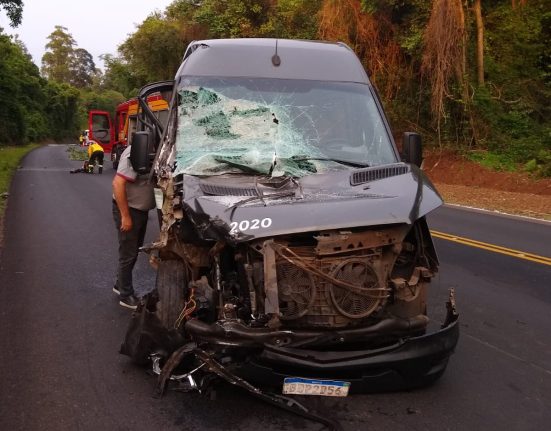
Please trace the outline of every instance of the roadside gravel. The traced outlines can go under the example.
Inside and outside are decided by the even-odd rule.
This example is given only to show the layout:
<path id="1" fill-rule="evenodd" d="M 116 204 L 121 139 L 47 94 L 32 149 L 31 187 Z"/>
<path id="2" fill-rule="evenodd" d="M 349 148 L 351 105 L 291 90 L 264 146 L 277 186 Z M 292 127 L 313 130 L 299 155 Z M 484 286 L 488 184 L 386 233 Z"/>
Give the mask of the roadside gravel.
<path id="1" fill-rule="evenodd" d="M 512 192 L 479 187 L 475 186 L 454 185 L 439 183 L 435 183 L 436 187 L 441 194 L 446 203 L 461 205 L 493 211 L 497 211 L 509 214 L 526 216 L 551 221 L 551 195 L 541 195 L 528 193 Z"/>

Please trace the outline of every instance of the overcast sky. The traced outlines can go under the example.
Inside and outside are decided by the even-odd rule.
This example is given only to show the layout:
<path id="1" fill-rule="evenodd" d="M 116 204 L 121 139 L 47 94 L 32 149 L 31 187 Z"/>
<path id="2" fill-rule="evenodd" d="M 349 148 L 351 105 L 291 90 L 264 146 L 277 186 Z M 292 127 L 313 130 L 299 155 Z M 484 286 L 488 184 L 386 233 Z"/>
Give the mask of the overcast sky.
<path id="1" fill-rule="evenodd" d="M 41 67 L 41 59 L 44 53 L 48 35 L 53 31 L 55 25 L 61 25 L 67 28 L 79 48 L 84 48 L 93 55 L 97 66 L 102 66 L 98 56 L 107 53 L 116 54 L 118 45 L 122 43 L 150 13 L 156 10 L 163 11 L 173 0 L 24 0 L 23 17 L 22 24 L 16 28 L 11 28 L 8 20 L 4 11 L 0 11 L 0 25 L 6 34 L 18 34 L 20 39 L 25 43 L 37 66 Z"/>

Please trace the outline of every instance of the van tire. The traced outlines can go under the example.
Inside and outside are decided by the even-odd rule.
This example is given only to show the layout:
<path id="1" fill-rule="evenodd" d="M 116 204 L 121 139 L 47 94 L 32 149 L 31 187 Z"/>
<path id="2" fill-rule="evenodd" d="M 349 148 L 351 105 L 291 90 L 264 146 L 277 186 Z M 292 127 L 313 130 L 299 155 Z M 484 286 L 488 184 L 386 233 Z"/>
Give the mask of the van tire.
<path id="1" fill-rule="evenodd" d="M 157 305 L 157 316 L 164 327 L 169 330 L 175 328 L 175 323 L 179 316 L 184 306 L 185 300 L 187 296 L 188 282 L 188 278 L 186 268 L 184 264 L 181 260 L 167 260 L 160 262 L 157 270 L 156 287 L 159 298 Z"/>

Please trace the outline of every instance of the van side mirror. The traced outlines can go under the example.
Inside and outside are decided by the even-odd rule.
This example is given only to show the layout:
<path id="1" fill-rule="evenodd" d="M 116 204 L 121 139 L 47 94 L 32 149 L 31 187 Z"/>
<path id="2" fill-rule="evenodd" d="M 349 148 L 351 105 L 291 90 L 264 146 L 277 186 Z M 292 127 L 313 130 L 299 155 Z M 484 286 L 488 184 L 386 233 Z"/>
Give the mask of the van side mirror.
<path id="1" fill-rule="evenodd" d="M 422 139 L 420 135 L 414 132 L 405 132 L 403 136 L 402 157 L 402 161 L 413 164 L 420 168 L 423 160 L 422 151 Z"/>
<path id="2" fill-rule="evenodd" d="M 132 142 L 130 152 L 130 161 L 134 170 L 140 175 L 149 173 L 155 153 L 153 147 L 153 137 L 151 131 L 140 131 L 138 132 L 134 132 L 132 136 Z"/>

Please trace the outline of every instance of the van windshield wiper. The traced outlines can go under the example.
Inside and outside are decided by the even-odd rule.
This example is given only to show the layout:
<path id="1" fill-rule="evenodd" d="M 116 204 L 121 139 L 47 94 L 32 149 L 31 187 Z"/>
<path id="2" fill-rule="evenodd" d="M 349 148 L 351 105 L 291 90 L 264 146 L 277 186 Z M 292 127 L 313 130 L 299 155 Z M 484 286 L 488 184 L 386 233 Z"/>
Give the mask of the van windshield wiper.
<path id="1" fill-rule="evenodd" d="M 302 186 L 292 177 L 286 177 L 285 183 L 281 188 L 281 190 L 273 191 L 269 193 L 265 194 L 263 190 L 259 187 L 258 178 L 254 176 L 254 185 L 257 195 L 237 202 L 225 211 L 231 211 L 230 217 L 232 217 L 235 209 L 245 204 L 256 201 L 261 201 L 264 206 L 267 206 L 266 200 L 274 200 L 293 197 L 301 199 L 303 198 Z M 287 184 L 293 184 L 293 188 L 287 188 Z"/>
<path id="2" fill-rule="evenodd" d="M 323 157 L 312 157 L 301 156 L 297 157 L 291 157 L 290 160 L 295 161 L 308 161 L 317 160 L 326 161 L 330 161 L 334 162 L 353 167 L 367 167 L 371 166 L 367 163 L 335 158 Z"/>
<path id="3" fill-rule="evenodd" d="M 266 169 L 262 169 L 249 165 L 245 164 L 245 162 L 242 162 L 240 156 L 228 156 L 224 157 L 220 156 L 215 156 L 214 159 L 216 162 L 223 163 L 227 164 L 227 165 L 240 170 L 246 173 L 253 174 L 265 174 L 269 171 Z"/>

